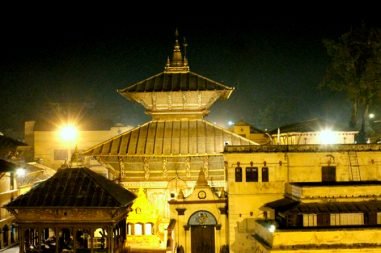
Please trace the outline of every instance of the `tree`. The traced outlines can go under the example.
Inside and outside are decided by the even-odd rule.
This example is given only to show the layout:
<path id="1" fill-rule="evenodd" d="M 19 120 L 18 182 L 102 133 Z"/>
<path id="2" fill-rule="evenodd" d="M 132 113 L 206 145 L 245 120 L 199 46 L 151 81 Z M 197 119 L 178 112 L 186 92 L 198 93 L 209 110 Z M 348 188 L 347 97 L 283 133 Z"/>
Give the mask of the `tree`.
<path id="1" fill-rule="evenodd" d="M 341 35 L 337 40 L 324 40 L 323 42 L 327 50 L 327 52 L 331 60 L 327 67 L 326 72 L 319 87 L 326 87 L 330 89 L 345 93 L 352 104 L 352 111 L 350 121 L 350 127 L 354 129 L 358 129 L 358 118 L 361 117 L 361 127 L 359 137 L 364 136 L 357 142 L 364 142 L 366 136 L 370 133 L 368 115 L 370 107 L 376 100 L 380 98 L 381 86 L 381 30 L 377 28 L 367 28 L 364 24 L 359 27 Z"/>

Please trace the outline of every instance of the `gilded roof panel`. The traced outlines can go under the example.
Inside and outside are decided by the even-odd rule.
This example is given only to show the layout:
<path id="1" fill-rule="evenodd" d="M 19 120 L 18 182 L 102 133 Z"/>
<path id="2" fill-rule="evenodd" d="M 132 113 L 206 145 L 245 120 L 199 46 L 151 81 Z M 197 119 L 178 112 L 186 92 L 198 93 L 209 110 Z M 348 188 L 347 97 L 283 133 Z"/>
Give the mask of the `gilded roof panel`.
<path id="1" fill-rule="evenodd" d="M 143 125 L 133 129 L 95 146 L 84 152 L 85 155 L 103 156 L 116 155 L 126 156 L 127 155 L 150 156 L 191 155 L 220 154 L 223 150 L 226 142 L 237 145 L 256 145 L 256 143 L 201 119 L 187 120 L 169 120 L 151 121 Z M 121 146 L 116 148 L 118 142 Z"/>
<path id="2" fill-rule="evenodd" d="M 187 154 L 189 151 L 189 133 L 188 129 L 189 121 L 180 121 L 180 150 L 180 154 Z"/>

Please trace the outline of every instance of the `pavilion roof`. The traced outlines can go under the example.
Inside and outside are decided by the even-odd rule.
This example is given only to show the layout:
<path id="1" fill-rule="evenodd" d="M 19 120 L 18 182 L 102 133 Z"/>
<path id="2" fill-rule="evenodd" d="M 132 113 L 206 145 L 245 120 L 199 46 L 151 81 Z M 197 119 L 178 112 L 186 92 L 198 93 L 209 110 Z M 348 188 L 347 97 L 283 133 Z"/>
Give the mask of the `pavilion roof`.
<path id="1" fill-rule="evenodd" d="M 105 208 L 124 207 L 129 205 L 136 197 L 136 195 L 110 180 L 94 172 L 87 168 L 65 168 L 57 171 L 53 176 L 37 185 L 25 194 L 19 196 L 4 207 L 9 208 L 37 208 L 58 207 L 62 208 L 69 207 L 96 208 Z"/>

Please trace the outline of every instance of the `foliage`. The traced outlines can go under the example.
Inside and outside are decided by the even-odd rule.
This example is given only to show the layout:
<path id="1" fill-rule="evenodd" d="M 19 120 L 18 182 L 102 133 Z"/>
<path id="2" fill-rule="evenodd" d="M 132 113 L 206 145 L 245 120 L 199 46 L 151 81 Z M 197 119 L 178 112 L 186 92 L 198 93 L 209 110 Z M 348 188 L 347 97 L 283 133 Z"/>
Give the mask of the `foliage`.
<path id="1" fill-rule="evenodd" d="M 350 127 L 356 127 L 357 123 L 358 117 L 361 116 L 363 128 L 367 120 L 368 116 L 369 107 L 379 102 L 381 89 L 381 30 L 377 28 L 368 28 L 363 24 L 361 26 L 341 35 L 337 40 L 324 40 L 323 42 L 327 50 L 328 55 L 331 59 L 326 70 L 325 76 L 320 84 L 321 88 L 327 88 L 341 92 L 344 92 L 352 104 L 352 113 L 350 123 Z M 357 112 L 361 110 L 361 115 Z"/>

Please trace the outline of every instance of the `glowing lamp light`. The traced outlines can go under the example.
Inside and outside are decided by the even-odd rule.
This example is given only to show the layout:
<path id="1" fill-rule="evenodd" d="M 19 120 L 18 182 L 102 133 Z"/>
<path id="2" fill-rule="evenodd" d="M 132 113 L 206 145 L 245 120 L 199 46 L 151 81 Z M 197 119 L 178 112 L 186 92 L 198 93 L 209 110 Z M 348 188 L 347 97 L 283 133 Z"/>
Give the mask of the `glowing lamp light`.
<path id="1" fill-rule="evenodd" d="M 370 119 L 372 119 L 376 116 L 375 115 L 374 113 L 370 113 L 369 116 Z"/>
<path id="2" fill-rule="evenodd" d="M 276 229 L 276 226 L 273 224 L 271 224 L 268 228 L 269 232 L 274 233 Z"/>
<path id="3" fill-rule="evenodd" d="M 22 177 L 25 176 L 26 172 L 27 171 L 23 168 L 17 168 L 16 170 L 16 174 L 18 177 Z"/>
<path id="4" fill-rule="evenodd" d="M 228 120 L 228 125 L 230 126 L 234 125 L 234 122 L 230 120 L 229 122 Z"/>
<path id="5" fill-rule="evenodd" d="M 72 141 L 76 139 L 78 133 L 76 128 L 72 125 L 65 125 L 65 126 L 61 128 L 59 132 L 62 139 L 62 140 L 67 141 Z"/>
<path id="6" fill-rule="evenodd" d="M 321 144 L 334 144 L 336 139 L 335 134 L 332 130 L 328 129 L 327 129 L 320 131 L 320 140 Z"/>

